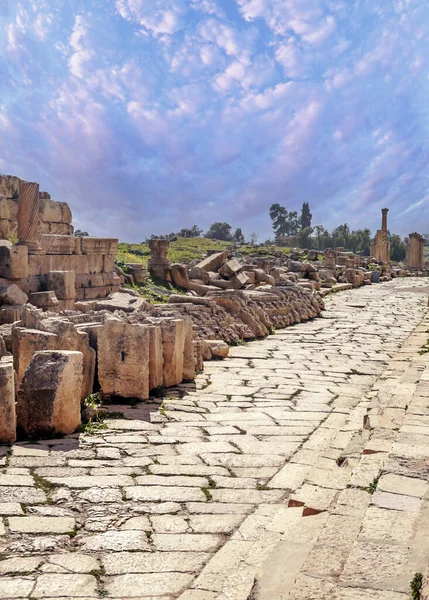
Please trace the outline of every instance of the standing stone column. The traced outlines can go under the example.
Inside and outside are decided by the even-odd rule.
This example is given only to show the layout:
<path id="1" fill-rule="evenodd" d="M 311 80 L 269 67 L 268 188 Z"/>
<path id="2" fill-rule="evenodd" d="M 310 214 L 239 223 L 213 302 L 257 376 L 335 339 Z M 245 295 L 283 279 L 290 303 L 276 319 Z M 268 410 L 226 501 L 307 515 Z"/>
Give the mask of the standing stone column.
<path id="1" fill-rule="evenodd" d="M 21 181 L 19 187 L 18 212 L 18 236 L 20 245 L 24 245 L 28 247 L 28 254 L 42 254 L 43 252 L 38 241 L 39 217 L 39 184 L 32 182 L 25 182 Z"/>
<path id="2" fill-rule="evenodd" d="M 382 211 L 382 230 L 383 232 L 387 232 L 387 214 L 389 209 L 387 208 L 383 208 Z"/>

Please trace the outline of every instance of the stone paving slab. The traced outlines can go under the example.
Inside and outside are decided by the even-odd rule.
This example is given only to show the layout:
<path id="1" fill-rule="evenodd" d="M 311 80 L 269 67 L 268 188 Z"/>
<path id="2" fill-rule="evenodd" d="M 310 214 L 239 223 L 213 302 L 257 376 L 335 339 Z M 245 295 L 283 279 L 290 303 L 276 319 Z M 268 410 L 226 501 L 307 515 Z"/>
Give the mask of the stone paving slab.
<path id="1" fill-rule="evenodd" d="M 429 389 L 428 360 L 417 352 L 427 339 L 428 322 L 420 324 L 428 308 L 423 279 L 409 279 L 343 292 L 327 299 L 327 309 L 322 318 L 280 331 L 266 339 L 231 348 L 231 359 L 208 363 L 196 383 L 169 390 L 160 412 L 151 413 L 151 422 L 145 421 L 139 407 L 117 405 L 109 408 L 127 417 L 107 420 L 108 428 L 94 434 L 71 435 L 64 439 L 15 444 L 0 454 L 0 598 L 119 598 L 201 600 L 406 600 L 410 578 L 429 563 L 425 535 L 429 521 L 427 501 L 429 412 L 426 401 Z"/>

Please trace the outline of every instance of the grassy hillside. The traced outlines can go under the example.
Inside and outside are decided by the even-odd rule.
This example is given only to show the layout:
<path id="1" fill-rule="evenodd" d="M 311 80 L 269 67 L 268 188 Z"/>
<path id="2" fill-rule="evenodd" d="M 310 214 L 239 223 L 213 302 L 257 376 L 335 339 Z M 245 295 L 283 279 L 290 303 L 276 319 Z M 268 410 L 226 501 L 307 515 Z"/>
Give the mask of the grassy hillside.
<path id="1" fill-rule="evenodd" d="M 208 250 L 216 250 L 221 251 L 229 248 L 233 249 L 234 245 L 230 242 L 215 240 L 204 238 L 179 238 L 175 241 L 171 242 L 169 253 L 169 260 L 173 263 L 189 263 L 197 258 L 201 260 L 205 257 Z M 120 242 L 118 251 L 117 260 L 127 263 L 141 263 L 146 267 L 150 254 L 149 246 L 146 244 L 129 244 L 124 242 Z M 251 254 L 261 256 L 271 256 L 277 251 L 284 253 L 290 253 L 290 248 L 275 246 L 258 246 L 244 245 L 235 249 L 242 257 Z"/>

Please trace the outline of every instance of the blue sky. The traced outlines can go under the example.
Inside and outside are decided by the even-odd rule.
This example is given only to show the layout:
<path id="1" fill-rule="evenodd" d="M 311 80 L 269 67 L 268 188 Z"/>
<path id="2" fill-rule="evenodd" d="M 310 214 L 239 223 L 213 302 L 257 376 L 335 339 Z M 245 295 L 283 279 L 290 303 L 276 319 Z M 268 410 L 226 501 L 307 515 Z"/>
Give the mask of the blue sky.
<path id="1" fill-rule="evenodd" d="M 70 203 L 76 225 L 95 235 L 117 236 L 127 241 L 140 241 L 151 233 L 166 233 L 197 224 L 206 230 L 212 221 L 226 221 L 248 233 L 257 231 L 261 241 L 271 235 L 268 207 L 275 201 L 295 211 L 307 200 L 313 211 L 313 223 L 330 228 L 347 221 L 352 228 L 368 227 L 374 232 L 381 223 L 380 208 L 389 207 L 389 228 L 397 233 L 429 232 L 429 5 L 425 0 L 0 0 L 0 171 L 36 181 L 56 199 Z"/>

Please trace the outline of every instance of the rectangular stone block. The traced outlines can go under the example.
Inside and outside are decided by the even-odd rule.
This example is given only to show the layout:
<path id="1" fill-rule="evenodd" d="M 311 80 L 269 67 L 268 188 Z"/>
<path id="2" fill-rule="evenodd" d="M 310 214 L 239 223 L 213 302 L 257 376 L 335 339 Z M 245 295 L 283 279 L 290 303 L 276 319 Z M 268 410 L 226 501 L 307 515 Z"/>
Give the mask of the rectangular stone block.
<path id="1" fill-rule="evenodd" d="M 17 279 L 29 277 L 28 250 L 27 246 L 21 245 L 16 245 L 11 247 L 4 246 L 0 246 L 0 277 L 4 277 L 8 279 Z"/>
<path id="2" fill-rule="evenodd" d="M 118 248 L 118 240 L 109 238 L 83 237 L 80 238 L 81 242 L 81 250 L 82 254 L 90 255 L 94 254 L 103 255 L 116 255 Z"/>
<path id="3" fill-rule="evenodd" d="M 98 378 L 103 394 L 128 398 L 138 398 L 142 400 L 149 398 L 149 359 L 150 335 L 148 325 L 132 324 L 113 318 L 107 320 L 104 325 L 97 330 L 98 362 Z"/>
<path id="4" fill-rule="evenodd" d="M 243 273 L 238 273 L 236 274 L 230 278 L 229 282 L 232 288 L 235 289 L 240 289 L 244 287 L 249 281 L 248 277 Z"/>
<path id="5" fill-rule="evenodd" d="M 196 265 L 196 267 L 204 270 L 208 272 L 212 271 L 216 272 L 225 264 L 227 257 L 227 252 L 220 252 L 218 253 L 212 254 Z"/>
<path id="6" fill-rule="evenodd" d="M 68 434 L 72 433 L 81 424 L 81 414 L 80 409 L 83 381 L 83 356 L 81 352 L 69 351 L 42 351 L 34 354 L 25 372 L 18 391 L 17 414 L 18 425 L 30 436 L 43 436 L 53 432 L 57 433 Z"/>
<path id="7" fill-rule="evenodd" d="M 101 254 L 88 254 L 86 256 L 88 264 L 88 269 L 86 272 L 91 274 L 96 273 L 102 273 L 104 269 L 104 256 Z"/>
<path id="8" fill-rule="evenodd" d="M 47 274 L 47 283 L 48 289 L 54 291 L 58 300 L 65 300 L 74 299 L 76 296 L 76 287 L 75 283 L 76 277 L 75 273 L 72 269 L 67 271 L 64 270 L 60 271 L 52 271 Z"/>
<path id="9" fill-rule="evenodd" d="M 34 353 L 43 350 L 55 349 L 58 337 L 54 334 L 33 329 L 27 329 L 20 327 L 15 327 L 12 332 L 12 346 L 14 361 L 14 367 L 17 373 L 18 381 L 18 385 L 21 380 L 27 367 L 29 364 Z"/>
<path id="10" fill-rule="evenodd" d="M 89 299 L 106 298 L 108 295 L 108 291 L 107 289 L 104 285 L 103 287 L 99 287 L 85 288 L 84 291 L 84 299 L 86 299 L 91 300 Z"/>
<path id="11" fill-rule="evenodd" d="M 112 272 L 114 268 L 115 254 L 107 254 L 103 256 L 103 272 Z"/>
<path id="12" fill-rule="evenodd" d="M 183 378 L 184 350 L 186 331 L 184 320 L 166 320 L 161 323 L 163 351 L 164 364 L 163 365 L 163 379 L 165 387 L 171 387 L 180 383 Z"/>
<path id="13" fill-rule="evenodd" d="M 43 250 L 49 255 L 63 255 L 80 254 L 80 245 L 79 238 L 67 235 L 55 235 L 45 234 L 40 237 L 40 243 Z"/>
<path id="14" fill-rule="evenodd" d="M 106 274 L 102 273 L 95 273 L 93 274 L 82 274 L 76 275 L 76 288 L 81 288 L 100 287 L 106 285 L 106 282 L 104 278 Z"/>
<path id="15" fill-rule="evenodd" d="M 15 400 L 15 372 L 13 368 L 13 362 L 7 358 L 3 358 L 0 362 L 0 443 L 13 443 L 16 439 L 16 423 Z"/>
<path id="16" fill-rule="evenodd" d="M 223 277 L 230 278 L 241 270 L 241 266 L 239 262 L 237 260 L 233 259 L 225 263 L 219 270 L 219 272 Z"/>
<path id="17" fill-rule="evenodd" d="M 161 328 L 158 326 L 154 325 L 149 327 L 149 390 L 152 390 L 163 385 L 163 356 L 162 335 Z"/>
<path id="18" fill-rule="evenodd" d="M 29 294 L 29 303 L 36 307 L 41 308 L 48 311 L 58 313 L 59 311 L 59 305 L 58 300 L 54 291 L 45 291 L 41 292 L 35 292 Z"/>

